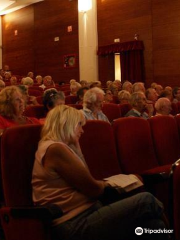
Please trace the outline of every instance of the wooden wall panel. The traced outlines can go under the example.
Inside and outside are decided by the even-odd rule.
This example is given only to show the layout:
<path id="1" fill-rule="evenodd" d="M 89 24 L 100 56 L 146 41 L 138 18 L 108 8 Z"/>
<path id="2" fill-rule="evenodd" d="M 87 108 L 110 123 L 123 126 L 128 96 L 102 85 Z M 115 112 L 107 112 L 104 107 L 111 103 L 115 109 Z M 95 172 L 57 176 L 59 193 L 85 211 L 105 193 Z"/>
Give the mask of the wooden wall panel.
<path id="1" fill-rule="evenodd" d="M 180 11 L 180 0 L 146 0 L 148 1 L 140 0 L 97 0 L 98 18 L 98 38 L 100 46 L 111 44 L 115 38 L 120 38 L 121 42 L 132 41 L 135 33 L 139 34 L 139 40 L 143 40 L 145 48 L 144 52 L 145 82 L 148 87 L 154 80 L 164 86 L 167 85 L 180 85 Z M 106 69 L 100 68 L 99 71 L 106 71 Z"/>
<path id="2" fill-rule="evenodd" d="M 6 63 L 13 67 L 12 71 L 24 76 L 28 71 L 32 71 L 36 74 L 47 75 L 51 75 L 56 82 L 61 81 L 69 82 L 70 79 L 74 78 L 79 80 L 79 73 L 78 54 L 79 50 L 78 43 L 78 20 L 77 1 L 71 1 L 63 0 L 59 1 L 53 0 L 46 0 L 44 1 L 25 8 L 3 17 L 3 28 L 5 31 L 6 25 L 10 26 L 9 31 L 13 28 L 17 28 L 21 29 L 21 34 L 17 35 L 21 38 L 21 43 L 17 41 L 17 46 L 14 46 L 12 50 L 11 46 L 11 36 L 6 32 L 2 32 L 5 37 L 3 44 L 4 47 L 3 52 L 3 64 Z M 77 62 L 76 67 L 67 69 L 64 68 L 63 60 L 63 56 L 69 54 L 76 54 L 77 58 Z M 19 64 L 15 63 L 14 58 L 10 61 L 8 61 L 9 57 L 13 56 L 13 49 L 17 49 L 18 59 L 24 60 Z M 72 32 L 68 33 L 67 28 L 68 26 L 72 26 Z M 55 42 L 54 38 L 59 36 L 59 41 Z M 23 58 L 22 54 L 25 49 L 27 53 L 26 52 Z M 27 59 L 23 59 L 29 55 L 29 64 Z M 12 16 L 14 17 L 12 22 Z M 24 20 L 23 16 L 26 16 Z"/>
<path id="3" fill-rule="evenodd" d="M 6 64 L 10 65 L 12 72 L 23 75 L 27 73 L 29 71 L 34 69 L 34 35 L 33 31 L 34 27 L 34 11 L 32 6 L 29 7 L 7 15 L 3 17 L 3 39 L 2 37 L 3 43 L 3 65 Z M 16 37 L 14 31 L 16 30 L 18 31 L 18 35 Z"/>

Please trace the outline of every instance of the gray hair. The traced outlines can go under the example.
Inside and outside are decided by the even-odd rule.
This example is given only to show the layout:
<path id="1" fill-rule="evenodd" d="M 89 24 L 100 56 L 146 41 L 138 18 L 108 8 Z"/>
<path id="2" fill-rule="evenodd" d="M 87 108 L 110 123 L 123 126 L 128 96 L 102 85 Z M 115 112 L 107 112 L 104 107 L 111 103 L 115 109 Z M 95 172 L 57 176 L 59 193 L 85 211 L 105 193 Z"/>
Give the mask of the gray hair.
<path id="1" fill-rule="evenodd" d="M 92 88 L 86 91 L 85 95 L 84 93 L 83 102 L 83 107 L 87 107 L 88 104 L 95 103 L 97 100 L 97 96 L 100 94 L 104 95 L 103 96 L 105 95 L 103 90 L 97 87 L 93 87 L 95 88 Z"/>

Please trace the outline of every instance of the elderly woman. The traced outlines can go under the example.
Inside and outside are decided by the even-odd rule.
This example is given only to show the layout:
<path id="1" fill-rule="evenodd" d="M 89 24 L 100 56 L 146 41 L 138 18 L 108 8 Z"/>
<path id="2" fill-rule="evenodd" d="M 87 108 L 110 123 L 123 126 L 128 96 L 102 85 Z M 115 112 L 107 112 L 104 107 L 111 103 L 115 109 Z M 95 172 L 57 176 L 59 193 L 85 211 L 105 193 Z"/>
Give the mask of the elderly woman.
<path id="1" fill-rule="evenodd" d="M 130 103 L 131 94 L 128 92 L 130 91 L 122 90 L 118 92 L 118 97 L 120 105 L 121 104 Z"/>
<path id="2" fill-rule="evenodd" d="M 45 109 L 47 112 L 53 108 L 58 105 L 65 104 L 65 96 L 63 92 L 62 91 L 58 91 L 54 88 L 50 88 L 52 89 L 48 89 L 44 92 L 43 99 L 43 104 L 45 108 Z"/>
<path id="3" fill-rule="evenodd" d="M 101 89 L 97 87 L 95 87 L 86 91 L 83 98 L 83 110 L 80 111 L 83 111 L 84 115 L 87 120 L 101 120 L 109 122 L 109 121 L 106 115 L 101 111 L 103 102 L 104 102 L 104 91 Z"/>
<path id="4" fill-rule="evenodd" d="M 23 113 L 25 108 L 25 104 L 20 91 L 16 86 L 11 86 L 4 88 L 0 93 L 0 127 L 1 131 L 3 129 L 9 128 L 9 127 L 21 124 L 31 124 L 35 123 L 36 124 L 38 123 L 39 125 L 39 121 L 35 118 L 31 118 L 23 116 Z"/>
<path id="5" fill-rule="evenodd" d="M 33 86 L 34 82 L 34 80 L 30 77 L 24 77 L 26 78 L 22 78 L 21 82 L 23 85 L 32 86 Z"/>
<path id="6" fill-rule="evenodd" d="M 52 87 L 50 88 L 55 87 L 55 85 L 54 81 L 53 81 L 51 76 L 49 75 L 48 75 L 44 77 L 43 80 L 43 84 L 38 87 L 41 87 L 44 91 L 44 89 L 48 88 Z"/>
<path id="7" fill-rule="evenodd" d="M 55 206 L 63 211 L 63 216 L 54 218 L 52 225 L 53 239 L 65 240 L 69 239 L 74 240 L 82 240 L 86 239 L 101 240 L 126 240 L 135 239 L 135 228 L 139 226 L 154 229 L 163 229 L 165 225 L 162 219 L 163 210 L 162 204 L 149 193 L 141 193 L 125 199 L 117 201 L 105 206 L 98 200 L 102 195 L 108 189 L 115 191 L 112 187 L 108 187 L 108 182 L 101 180 L 95 180 L 88 169 L 80 148 L 79 139 L 83 131 L 82 127 L 85 123 L 85 119 L 81 111 L 65 105 L 60 105 L 51 110 L 48 114 L 42 130 L 41 139 L 36 153 L 32 176 L 33 200 L 35 205 L 48 206 Z M 153 239 L 168 239 L 167 234 L 155 234 Z M 146 239 L 152 239 L 151 234 L 146 234 Z"/>
<path id="8" fill-rule="evenodd" d="M 58 91 L 54 88 L 50 88 L 52 89 L 48 89 L 44 92 L 43 99 L 43 103 L 45 111 L 45 115 L 47 114 L 49 110 L 53 109 L 54 107 L 58 105 L 62 105 L 65 104 L 65 96 L 63 92 L 62 91 Z M 45 120 L 45 118 L 40 118 L 39 121 L 42 124 L 44 124 Z"/>

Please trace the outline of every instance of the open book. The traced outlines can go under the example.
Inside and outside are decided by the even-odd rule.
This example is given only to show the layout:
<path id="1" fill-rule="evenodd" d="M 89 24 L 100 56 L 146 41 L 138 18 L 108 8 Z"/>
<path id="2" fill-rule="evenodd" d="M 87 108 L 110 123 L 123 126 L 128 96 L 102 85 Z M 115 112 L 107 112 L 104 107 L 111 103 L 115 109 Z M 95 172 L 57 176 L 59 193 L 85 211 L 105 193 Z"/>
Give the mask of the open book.
<path id="1" fill-rule="evenodd" d="M 103 179 L 107 181 L 109 185 L 118 189 L 120 193 L 122 191 L 128 192 L 141 186 L 143 186 L 143 184 L 137 176 L 132 174 L 128 175 L 122 174 L 117 174 L 119 175 L 114 175 L 110 177 Z"/>

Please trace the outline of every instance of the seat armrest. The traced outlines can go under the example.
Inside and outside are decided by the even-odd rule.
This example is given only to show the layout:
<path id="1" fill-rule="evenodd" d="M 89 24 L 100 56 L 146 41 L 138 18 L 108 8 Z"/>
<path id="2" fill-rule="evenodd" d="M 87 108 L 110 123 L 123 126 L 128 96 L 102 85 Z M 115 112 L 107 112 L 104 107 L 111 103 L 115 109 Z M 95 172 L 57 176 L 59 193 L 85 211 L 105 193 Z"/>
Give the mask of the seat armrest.
<path id="1" fill-rule="evenodd" d="M 160 183 L 168 180 L 169 178 L 169 173 L 165 172 L 159 172 L 161 173 L 145 174 L 141 174 L 141 176 L 143 179 L 144 185 L 152 185 Z"/>
<path id="2" fill-rule="evenodd" d="M 53 220 L 62 216 L 63 214 L 62 210 L 58 208 L 53 206 L 49 207 L 41 207 L 37 206 L 39 207 L 12 207 L 10 208 L 10 212 L 12 216 L 12 217 L 17 218 L 36 218 L 47 221 L 52 220 Z"/>

